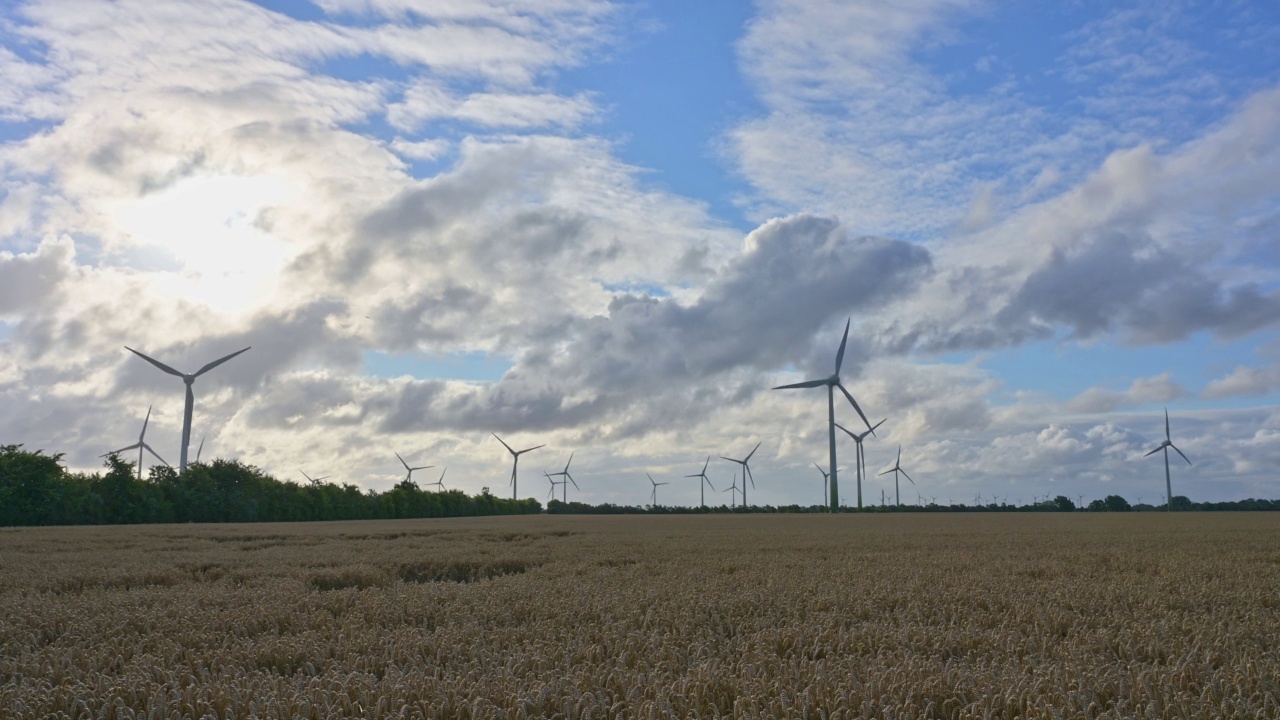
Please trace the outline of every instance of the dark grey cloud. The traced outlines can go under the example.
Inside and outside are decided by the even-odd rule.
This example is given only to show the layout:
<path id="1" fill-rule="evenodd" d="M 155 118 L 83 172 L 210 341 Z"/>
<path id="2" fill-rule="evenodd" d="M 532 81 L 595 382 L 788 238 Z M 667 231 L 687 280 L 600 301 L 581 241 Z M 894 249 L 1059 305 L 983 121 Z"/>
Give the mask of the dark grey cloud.
<path id="1" fill-rule="evenodd" d="M 1280 321 L 1280 292 L 1268 292 L 1250 283 L 1230 287 L 1144 235 L 1117 231 L 1089 238 L 1069 248 L 1056 248 L 1043 265 L 1030 274 L 995 318 L 999 324 L 1010 327 L 1066 327 L 1076 338 L 1088 338 L 1112 331 L 1123 332 L 1134 344 L 1165 343 L 1183 339 L 1195 331 L 1206 330 L 1228 337 L 1239 336 Z"/>
<path id="2" fill-rule="evenodd" d="M 642 432 L 659 426 L 663 417 L 697 418 L 727 403 L 744 403 L 755 394 L 735 386 L 730 375 L 737 370 L 751 375 L 807 358 L 813 335 L 851 313 L 869 311 L 909 292 L 931 269 L 928 251 L 909 243 L 878 238 L 851 238 L 836 221 L 806 215 L 769 222 L 748 236 L 746 251 L 710 282 L 702 296 L 690 303 L 632 293 L 617 294 L 604 315 L 569 320 L 534 343 L 500 382 L 477 392 L 443 397 L 440 383 L 419 383 L 406 390 L 384 417 L 383 430 L 520 428 L 531 430 L 617 422 L 612 432 Z M 828 372 L 835 348 L 822 348 L 820 365 Z"/>

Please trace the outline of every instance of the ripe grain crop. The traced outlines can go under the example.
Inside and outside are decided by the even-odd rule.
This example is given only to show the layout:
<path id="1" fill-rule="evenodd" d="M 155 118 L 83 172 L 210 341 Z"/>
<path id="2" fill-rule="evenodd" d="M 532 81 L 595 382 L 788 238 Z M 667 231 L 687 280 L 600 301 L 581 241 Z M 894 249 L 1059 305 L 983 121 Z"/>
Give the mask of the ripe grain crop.
<path id="1" fill-rule="evenodd" d="M 16 529 L 0 531 L 0 716 L 8 718 L 689 718 L 1280 718 L 1280 516 L 1273 514 L 1073 514 L 1019 515 L 540 517 L 307 524 Z"/>

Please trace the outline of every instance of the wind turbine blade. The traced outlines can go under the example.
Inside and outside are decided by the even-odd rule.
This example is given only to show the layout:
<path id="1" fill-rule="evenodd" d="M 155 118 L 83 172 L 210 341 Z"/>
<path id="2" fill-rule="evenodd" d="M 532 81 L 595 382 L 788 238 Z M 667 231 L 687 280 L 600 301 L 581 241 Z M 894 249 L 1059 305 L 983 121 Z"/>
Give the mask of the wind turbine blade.
<path id="1" fill-rule="evenodd" d="M 491 433 L 511 454 L 516 455 L 515 451 L 498 436 L 494 433 Z"/>
<path id="2" fill-rule="evenodd" d="M 132 352 L 155 366 L 165 372 L 176 376 L 183 377 L 182 373 L 154 359 L 149 357 L 142 353 L 127 346 L 125 346 L 127 350 Z"/>
<path id="3" fill-rule="evenodd" d="M 544 444 L 529 448 L 516 452 L 517 455 L 526 453 L 546 446 Z"/>
<path id="4" fill-rule="evenodd" d="M 565 467 L 566 474 L 568 470 L 574 456 L 574 452 L 571 452 L 571 455 Z"/>
<path id="5" fill-rule="evenodd" d="M 251 349 L 249 346 L 243 349 L 230 354 L 224 357 L 209 363 L 204 366 L 195 373 L 194 373 L 193 377 L 197 377 L 214 368 L 224 363 L 238 355 Z"/>
<path id="6" fill-rule="evenodd" d="M 142 448 L 149 452 L 167 466 L 170 464 L 160 456 L 148 445 L 144 443 L 141 443 Z"/>
<path id="7" fill-rule="evenodd" d="M 748 464 L 744 463 L 743 465 L 749 480 L 750 480 L 753 489 L 755 488 L 753 474 L 750 469 Z"/>
<path id="8" fill-rule="evenodd" d="M 877 476 L 882 476 L 894 471 L 894 468 L 890 468 L 890 469 L 883 472 L 877 474 Z"/>
<path id="9" fill-rule="evenodd" d="M 726 459 L 725 460 L 741 464 L 742 461 L 735 459 L 723 456 L 718 456 L 722 459 Z"/>
<path id="10" fill-rule="evenodd" d="M 1183 454 L 1181 450 L 1171 443 L 1170 443 L 1169 447 L 1173 448 L 1190 466 L 1192 464 L 1190 460 Z"/>
<path id="11" fill-rule="evenodd" d="M 859 436 L 838 423 L 834 423 L 836 427 L 843 431 L 853 439 L 857 440 Z"/>
<path id="12" fill-rule="evenodd" d="M 911 485 L 915 485 L 915 484 L 911 477 L 907 474 L 905 470 L 898 468 L 901 473 L 913 484 Z"/>
<path id="13" fill-rule="evenodd" d="M 116 450 L 107 453 L 99 456 L 100 457 L 107 457 L 113 454 L 118 454 L 124 452 L 128 450 L 135 449 L 142 447 L 143 443 L 139 442 L 129 446 Z"/>
<path id="14" fill-rule="evenodd" d="M 846 321 L 846 326 L 844 333 L 836 358 L 834 374 L 838 376 L 840 372 L 846 348 L 847 340 L 851 321 L 851 317 Z"/>
<path id="15" fill-rule="evenodd" d="M 806 388 L 821 387 L 827 385 L 827 379 L 822 379 L 818 380 L 813 380 L 797 383 L 774 387 L 773 389 L 791 389 Z"/>
<path id="16" fill-rule="evenodd" d="M 744 463 L 749 461 L 750 459 L 758 449 L 762 443 L 762 441 L 758 443 L 756 447 L 748 454 L 744 460 Z"/>
<path id="17" fill-rule="evenodd" d="M 842 384 L 838 382 L 835 386 L 839 388 L 872 433 L 874 436 L 874 430 L 869 422 L 869 421 L 854 398 Z"/>
<path id="18" fill-rule="evenodd" d="M 695 474 L 691 475 L 687 475 L 683 477 L 689 478 L 700 477 L 702 476 L 699 474 Z"/>
<path id="19" fill-rule="evenodd" d="M 646 472 L 646 475 L 651 482 L 652 483 L 656 485 L 655 481 L 652 478 L 650 474 Z"/>
<path id="20" fill-rule="evenodd" d="M 570 482 L 574 485 L 575 489 L 581 490 L 579 486 L 577 486 L 576 482 L 572 477 L 572 476 L 566 473 L 566 476 Z"/>
<path id="21" fill-rule="evenodd" d="M 152 411 L 153 406 L 149 406 L 140 435 L 140 443 L 145 434 L 149 421 L 149 417 Z"/>
<path id="22" fill-rule="evenodd" d="M 709 480 L 704 474 L 702 478 L 713 491 L 717 491 L 716 490 Z"/>
<path id="23" fill-rule="evenodd" d="M 1169 417 L 1167 410 L 1165 407 L 1166 431 L 1166 439 L 1171 440 Z"/>
<path id="24" fill-rule="evenodd" d="M 1164 448 L 1165 446 L 1162 445 L 1145 454 L 1143 457 L 1147 457 L 1154 454 Z"/>
<path id="25" fill-rule="evenodd" d="M 897 456 L 897 461 L 896 459 L 895 466 L 896 466 L 900 465 L 901 451 L 901 445 L 899 445 Z"/>
<path id="26" fill-rule="evenodd" d="M 885 418 L 880 421 L 870 428 L 870 429 L 873 435 L 874 434 L 874 430 L 879 427 L 885 422 L 887 421 L 887 418 Z"/>
<path id="27" fill-rule="evenodd" d="M 202 437 L 201 441 L 198 447 L 196 462 L 199 463 L 205 438 Z"/>
<path id="28" fill-rule="evenodd" d="M 393 450 L 393 452 L 407 470 L 411 472 L 412 470 L 407 464 L 401 456 L 399 456 L 397 452 Z"/>
<path id="29" fill-rule="evenodd" d="M 704 475 L 709 463 L 710 456 L 708 456 L 706 461 L 704 463 L 704 467 L 701 471 Z"/>

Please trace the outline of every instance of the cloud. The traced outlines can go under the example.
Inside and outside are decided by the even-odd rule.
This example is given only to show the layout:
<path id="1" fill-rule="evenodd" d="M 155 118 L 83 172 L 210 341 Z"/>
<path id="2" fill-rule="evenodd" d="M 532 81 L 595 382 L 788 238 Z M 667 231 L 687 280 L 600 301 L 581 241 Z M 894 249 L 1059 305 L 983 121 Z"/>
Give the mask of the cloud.
<path id="1" fill-rule="evenodd" d="M 1237 366 L 1231 373 L 1208 383 L 1201 394 L 1207 399 L 1217 399 L 1229 397 L 1243 397 L 1267 395 L 1280 388 L 1280 366 L 1255 367 L 1245 366 Z"/>
<path id="2" fill-rule="evenodd" d="M 19 254 L 0 252 L 0 317 L 14 317 L 58 302 L 64 291 L 63 285 L 74 273 L 74 246 L 69 238 L 45 238 L 33 253 Z"/>
<path id="3" fill-rule="evenodd" d="M 1105 413 L 1123 407 L 1130 407 L 1170 401 L 1185 395 L 1184 389 L 1174 381 L 1172 372 L 1166 372 L 1157 376 L 1137 379 L 1126 390 L 1118 392 L 1100 388 L 1091 388 L 1072 399 L 1066 405 L 1066 410 L 1073 413 Z"/>

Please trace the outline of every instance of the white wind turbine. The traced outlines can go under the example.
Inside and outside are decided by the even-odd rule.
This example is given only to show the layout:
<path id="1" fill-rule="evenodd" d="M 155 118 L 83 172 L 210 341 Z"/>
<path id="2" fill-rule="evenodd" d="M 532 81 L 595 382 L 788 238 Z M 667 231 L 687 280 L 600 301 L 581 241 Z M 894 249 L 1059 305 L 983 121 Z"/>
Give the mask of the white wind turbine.
<path id="1" fill-rule="evenodd" d="M 429 469 L 435 466 L 430 466 L 410 467 L 407 463 L 394 449 L 393 452 L 407 470 L 405 482 L 411 482 L 412 472 L 418 470 Z"/>
<path id="2" fill-rule="evenodd" d="M 706 474 L 706 470 L 709 463 L 710 456 L 708 456 L 703 468 L 699 473 L 685 476 L 687 478 L 701 478 L 700 485 L 701 501 L 701 505 L 705 510 L 705 488 L 709 485 L 714 492 L 715 490 L 714 486 L 710 483 Z"/>
<path id="3" fill-rule="evenodd" d="M 440 477 L 436 482 L 432 483 L 428 483 L 425 487 L 435 486 L 439 487 L 439 491 L 441 492 L 445 491 L 443 480 L 447 471 L 447 467 L 445 467 Z"/>
<path id="4" fill-rule="evenodd" d="M 557 484 L 563 484 L 565 481 L 558 482 L 553 479 L 553 475 L 544 471 L 544 475 L 550 484 L 550 488 L 548 496 L 547 496 L 549 500 L 554 499 L 554 491 Z"/>
<path id="5" fill-rule="evenodd" d="M 887 420 L 886 418 L 877 423 L 864 433 L 855 433 L 849 430 L 838 423 L 836 425 L 853 439 L 856 444 L 856 463 L 857 491 L 857 507 L 862 510 L 862 480 L 865 475 L 865 455 L 862 442 Z"/>
<path id="6" fill-rule="evenodd" d="M 139 480 L 141 480 L 143 462 L 144 456 L 143 452 L 144 450 L 149 452 L 167 466 L 170 464 L 158 455 L 149 445 L 145 443 L 145 434 L 152 408 L 149 406 L 137 443 L 105 454 L 99 457 L 106 457 L 110 455 L 119 453 L 136 448 L 139 449 L 139 459 L 137 467 L 137 475 Z"/>
<path id="7" fill-rule="evenodd" d="M 563 470 L 555 473 L 545 473 L 549 477 L 559 476 L 563 479 L 558 483 L 563 485 L 563 495 L 562 502 L 567 503 L 567 484 L 572 483 L 576 489 L 580 491 L 580 487 L 576 485 L 576 481 L 574 480 L 569 472 L 569 467 L 572 461 L 574 455 L 571 451 L 571 455 Z"/>
<path id="8" fill-rule="evenodd" d="M 743 486 L 740 490 L 742 495 L 744 507 L 747 507 L 746 485 L 749 478 L 752 488 L 754 488 L 754 479 L 749 467 L 749 460 L 762 444 L 758 441 L 757 446 L 742 460 L 721 456 L 722 459 L 736 463 L 743 467 L 743 474 L 744 482 Z"/>
<path id="9" fill-rule="evenodd" d="M 864 413 L 851 395 L 841 382 L 839 375 L 844 356 L 851 319 L 847 321 L 843 337 L 836 356 L 834 373 L 829 378 L 813 380 L 776 387 L 772 389 L 790 389 L 809 388 L 826 386 L 828 390 L 829 410 L 829 440 L 830 510 L 837 513 L 839 500 L 834 405 L 834 389 L 839 388 L 869 429 L 871 426 Z"/>
<path id="10" fill-rule="evenodd" d="M 899 446 L 897 458 L 893 467 L 878 474 L 878 476 L 887 474 L 893 471 L 895 478 L 895 500 L 897 506 L 901 506 L 898 474 L 899 472 L 909 480 L 914 487 L 914 482 L 910 477 L 900 466 L 901 452 L 901 446 Z"/>
<path id="11" fill-rule="evenodd" d="M 124 346 L 131 352 L 147 361 L 162 371 L 182 378 L 186 386 L 182 442 L 180 450 L 180 474 L 186 471 L 194 402 L 194 397 L 192 385 L 196 378 L 221 364 L 250 349 L 250 346 L 207 364 L 194 373 L 182 373 L 136 350 Z"/>
<path id="12" fill-rule="evenodd" d="M 658 506 L 656 502 L 656 489 L 660 486 L 669 484 L 669 482 L 661 482 L 661 483 L 654 481 L 652 477 L 647 473 L 645 473 L 653 486 L 651 501 L 651 506 L 656 508 Z"/>
<path id="13" fill-rule="evenodd" d="M 732 492 L 731 497 L 731 508 L 736 508 L 736 500 L 738 489 L 736 484 L 737 478 L 736 472 L 733 477 L 733 481 L 730 487 L 723 490 L 720 492 Z"/>
<path id="14" fill-rule="evenodd" d="M 1170 472 L 1169 464 L 1168 449 L 1172 448 L 1190 465 L 1192 464 L 1185 454 L 1172 443 L 1170 429 L 1168 412 L 1166 407 L 1165 411 L 1166 427 L 1166 439 L 1157 447 L 1144 455 L 1145 458 L 1162 450 L 1164 451 L 1164 460 L 1166 479 L 1166 483 L 1167 511 L 1172 512 L 1172 498 Z"/>
<path id="15" fill-rule="evenodd" d="M 513 500 L 516 499 L 518 462 L 520 455 L 540 448 L 545 446 L 545 444 L 518 451 L 513 449 L 495 433 L 491 433 L 509 452 L 513 458 L 513 469 L 511 479 L 511 483 L 513 490 Z"/>
<path id="16" fill-rule="evenodd" d="M 823 495 L 824 503 L 829 496 L 828 489 L 829 477 L 829 473 L 823 469 L 815 462 L 814 464 L 816 469 L 820 472 L 823 478 Z M 828 510 L 830 512 L 829 507 Z"/>

